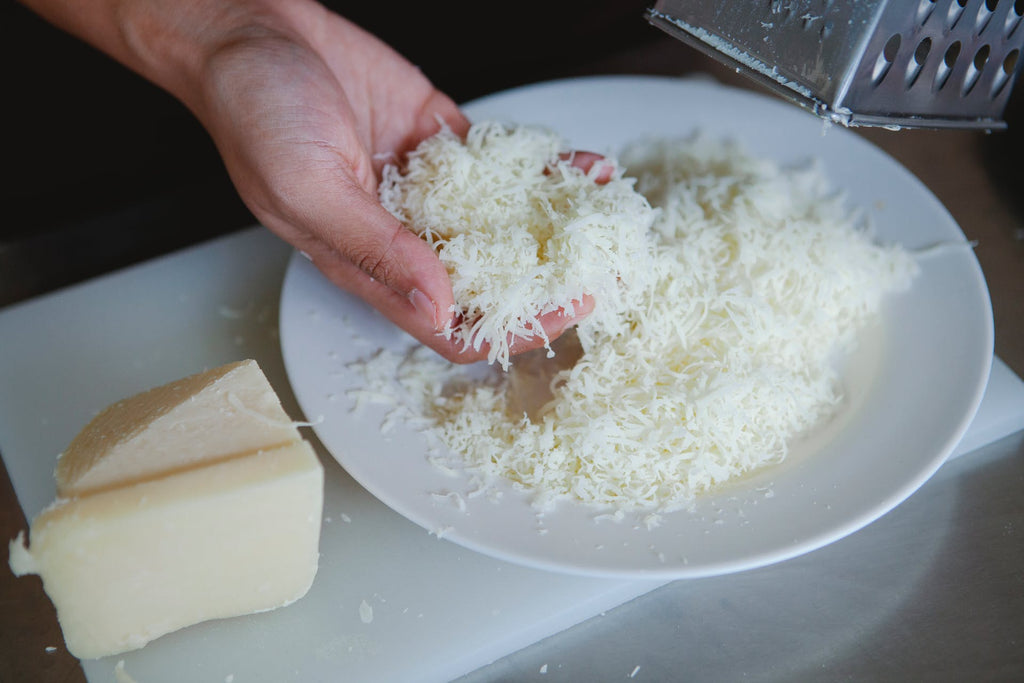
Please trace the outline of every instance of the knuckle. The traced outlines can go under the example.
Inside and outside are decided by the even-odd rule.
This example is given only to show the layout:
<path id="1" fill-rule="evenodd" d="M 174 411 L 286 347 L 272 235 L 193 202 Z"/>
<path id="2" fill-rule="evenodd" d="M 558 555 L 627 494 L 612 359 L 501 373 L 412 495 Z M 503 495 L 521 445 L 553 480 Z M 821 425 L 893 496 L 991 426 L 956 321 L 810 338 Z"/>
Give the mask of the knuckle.
<path id="1" fill-rule="evenodd" d="M 391 231 L 390 235 L 379 240 L 371 240 L 358 246 L 349 253 L 349 257 L 355 265 L 373 279 L 387 283 L 392 280 L 395 268 L 393 248 L 402 226 L 397 224 Z"/>

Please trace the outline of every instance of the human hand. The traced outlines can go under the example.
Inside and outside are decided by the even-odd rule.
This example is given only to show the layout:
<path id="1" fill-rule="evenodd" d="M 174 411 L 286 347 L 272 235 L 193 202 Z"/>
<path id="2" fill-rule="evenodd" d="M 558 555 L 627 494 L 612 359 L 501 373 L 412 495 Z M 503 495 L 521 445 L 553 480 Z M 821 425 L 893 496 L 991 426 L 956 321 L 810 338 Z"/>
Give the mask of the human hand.
<path id="1" fill-rule="evenodd" d="M 340 17 L 317 6 L 285 28 L 251 36 L 221 47 L 208 62 L 202 95 L 194 109 L 213 137 L 241 196 L 262 223 L 308 255 L 319 269 L 338 286 L 358 295 L 420 341 L 454 362 L 471 362 L 487 357 L 487 346 L 475 351 L 439 334 L 451 321 L 453 300 L 448 276 L 432 248 L 388 213 L 377 200 L 377 182 L 384 163 L 395 160 L 439 128 L 441 120 L 458 134 L 465 134 L 470 124 L 452 101 L 431 86 L 425 76 L 382 42 Z M 594 306 L 587 296 L 571 312 L 557 311 L 540 318 L 546 337 L 554 339 Z M 543 345 L 544 335 L 515 339 L 510 348 L 515 354 Z"/>
<path id="2" fill-rule="evenodd" d="M 470 125 L 452 101 L 435 89 L 419 71 L 374 37 L 317 5 L 303 5 L 302 10 L 274 23 L 269 31 L 257 31 L 219 47 L 208 61 L 194 109 L 214 139 L 238 191 L 260 222 L 302 251 L 331 281 L 365 300 L 399 326 L 452 361 L 477 361 L 476 353 L 466 353 L 437 333 L 449 323 L 453 301 L 448 276 L 432 248 L 401 224 L 379 204 L 376 193 L 381 167 L 438 130 L 440 119 L 460 134 Z"/>
<path id="3" fill-rule="evenodd" d="M 51 0 L 28 0 L 42 15 L 96 45 L 175 95 L 189 107 L 210 133 L 243 200 L 261 223 L 306 254 L 331 281 L 365 300 L 401 328 L 451 361 L 470 362 L 487 357 L 488 348 L 468 349 L 438 333 L 452 320 L 453 297 L 448 275 L 433 249 L 385 210 L 377 200 L 377 184 L 383 164 L 397 159 L 440 128 L 440 120 L 458 134 L 466 133 L 470 124 L 452 100 L 434 88 L 421 72 L 381 41 L 312 0 L 173 0 L 84 0 L 97 12 L 76 11 Z M 541 318 L 546 335 L 553 339 L 594 306 L 586 296 L 569 316 L 556 312 Z M 515 340 L 512 350 L 515 354 L 542 345 L 543 336 Z"/>

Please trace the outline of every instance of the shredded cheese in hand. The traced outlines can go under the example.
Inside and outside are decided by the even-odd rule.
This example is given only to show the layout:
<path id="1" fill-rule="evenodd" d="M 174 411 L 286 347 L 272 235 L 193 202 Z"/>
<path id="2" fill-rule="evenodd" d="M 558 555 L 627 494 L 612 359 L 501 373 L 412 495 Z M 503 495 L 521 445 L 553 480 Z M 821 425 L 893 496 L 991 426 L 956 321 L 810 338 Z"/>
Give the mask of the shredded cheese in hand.
<path id="1" fill-rule="evenodd" d="M 613 159 L 606 159 L 587 172 L 572 166 L 572 156 L 559 136 L 543 128 L 484 122 L 473 125 L 464 141 L 445 128 L 412 151 L 404 168 L 385 166 L 379 196 L 384 207 L 436 249 L 450 276 L 458 321 L 445 333 L 475 351 L 489 344 L 488 361 L 508 369 L 510 362 L 509 344 L 513 337 L 541 337 L 550 353 L 550 344 L 539 322 L 540 315 L 560 310 L 571 316 L 574 304 L 589 294 L 602 303 L 593 316 L 606 323 L 628 304 L 623 292 L 638 278 L 646 277 L 647 269 L 636 267 L 650 261 L 648 230 L 656 214 Z M 597 183 L 597 175 L 610 169 L 613 176 L 607 182 Z"/>
<path id="2" fill-rule="evenodd" d="M 616 283 L 603 283 L 598 297 L 613 294 L 613 306 L 577 325 L 576 349 L 559 354 L 560 365 L 533 355 L 506 372 L 479 378 L 419 347 L 404 357 L 386 353 L 365 366 L 373 391 L 390 393 L 398 405 L 447 446 L 451 456 L 435 459 L 443 468 L 472 473 L 480 487 L 505 479 L 532 493 L 535 504 L 543 508 L 565 498 L 611 510 L 669 511 L 689 505 L 697 495 L 786 457 L 790 441 L 824 423 L 841 406 L 842 385 L 832 363 L 836 353 L 852 350 L 859 330 L 877 313 L 885 294 L 909 286 L 917 265 L 902 248 L 876 245 L 865 225 L 829 188 L 819 168 L 790 169 L 751 156 L 734 144 L 697 137 L 684 140 L 655 140 L 630 146 L 621 157 L 640 192 L 658 209 L 643 248 L 629 247 L 645 257 L 634 262 L 607 257 Z M 491 226 L 474 235 L 474 224 L 459 224 L 438 241 L 446 246 L 462 236 L 478 245 L 450 263 L 454 273 L 480 284 L 472 315 L 483 314 L 502 294 L 488 292 L 487 282 L 510 282 L 514 277 L 499 271 L 526 256 L 494 261 L 506 238 Z M 416 219 L 431 233 L 455 218 L 447 206 L 432 207 L 428 192 L 414 185 L 453 182 L 466 192 L 459 204 L 502 204 L 509 189 L 499 183 L 482 191 L 449 176 L 469 173 L 470 164 L 436 170 L 444 179 L 428 182 L 416 171 L 404 193 L 418 196 Z M 590 251 L 580 246 L 565 253 L 570 260 Z M 543 277 L 544 285 L 530 295 L 558 289 Z M 542 167 L 534 166 L 522 176 L 543 175 Z M 477 281 L 478 268 L 489 273 Z"/>

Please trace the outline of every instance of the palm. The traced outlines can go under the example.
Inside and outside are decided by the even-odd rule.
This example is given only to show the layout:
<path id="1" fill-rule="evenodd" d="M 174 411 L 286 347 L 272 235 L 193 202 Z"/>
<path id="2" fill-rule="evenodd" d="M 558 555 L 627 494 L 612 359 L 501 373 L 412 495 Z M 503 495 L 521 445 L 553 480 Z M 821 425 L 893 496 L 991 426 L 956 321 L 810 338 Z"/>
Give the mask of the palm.
<path id="1" fill-rule="evenodd" d="M 390 155 L 400 155 L 437 130 L 439 116 L 459 131 L 468 125 L 454 104 L 436 90 L 418 70 L 377 40 L 329 14 L 317 41 L 301 48 L 293 41 L 272 37 L 238 45 L 219 54 L 213 87 L 218 108 L 211 130 L 242 193 L 261 219 L 299 209 L 295 206 L 280 207 L 301 198 L 306 205 L 318 203 L 321 192 L 337 192 L 339 182 L 352 183 L 367 193 L 374 193 L 379 169 Z M 265 194 L 277 195 L 269 207 Z"/>
<path id="2" fill-rule="evenodd" d="M 439 118 L 460 135 L 470 126 L 453 102 L 436 90 L 418 70 L 383 43 L 333 14 L 325 13 L 296 36 L 276 33 L 238 41 L 216 52 L 209 64 L 210 77 L 200 115 L 215 140 L 241 196 L 262 223 L 310 256 L 319 269 L 332 281 L 364 299 L 413 336 L 450 359 L 467 362 L 486 357 L 487 349 L 468 353 L 437 333 L 450 321 L 453 299 L 447 274 L 433 250 L 384 210 L 375 196 L 381 168 L 439 129 Z M 542 322 L 552 339 L 569 323 L 569 318 L 555 314 Z M 516 342 L 515 352 L 541 345 L 538 337 Z M 422 292 L 418 305 L 409 292 Z"/>

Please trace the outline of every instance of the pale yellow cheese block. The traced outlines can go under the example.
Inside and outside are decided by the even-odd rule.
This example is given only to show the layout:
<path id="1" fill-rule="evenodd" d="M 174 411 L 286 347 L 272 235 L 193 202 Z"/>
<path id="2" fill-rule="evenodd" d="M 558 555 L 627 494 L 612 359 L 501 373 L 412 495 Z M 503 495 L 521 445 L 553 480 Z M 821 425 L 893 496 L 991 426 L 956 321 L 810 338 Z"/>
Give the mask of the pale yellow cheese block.
<path id="1" fill-rule="evenodd" d="M 69 651 L 81 658 L 97 658 L 139 648 L 158 636 L 201 621 L 274 609 L 299 599 L 307 592 L 316 573 L 323 500 L 323 470 L 315 454 L 283 410 L 272 388 L 255 361 L 241 361 L 180 380 L 119 402 L 105 409 L 74 439 L 57 466 L 58 499 L 32 522 L 28 547 L 23 533 L 10 543 L 9 565 L 16 575 L 38 574 L 55 607 Z"/>
<path id="2" fill-rule="evenodd" d="M 80 658 L 98 658 L 142 647 L 159 636 L 201 621 L 273 609 L 295 601 L 307 592 L 316 574 L 322 506 L 323 469 L 308 443 L 299 441 L 275 449 L 261 451 L 163 477 L 70 500 L 59 500 L 32 522 L 30 551 L 24 547 L 22 535 L 10 544 L 10 565 L 15 574 L 38 573 L 56 609 L 69 652 Z"/>
<path id="3" fill-rule="evenodd" d="M 209 370 L 145 392 L 111 405 L 100 413 L 79 433 L 60 457 L 56 470 L 57 489 L 59 497 L 70 497 L 167 474 L 239 454 L 293 442 L 301 436 L 283 409 L 273 389 L 255 361 L 247 360 Z"/>

